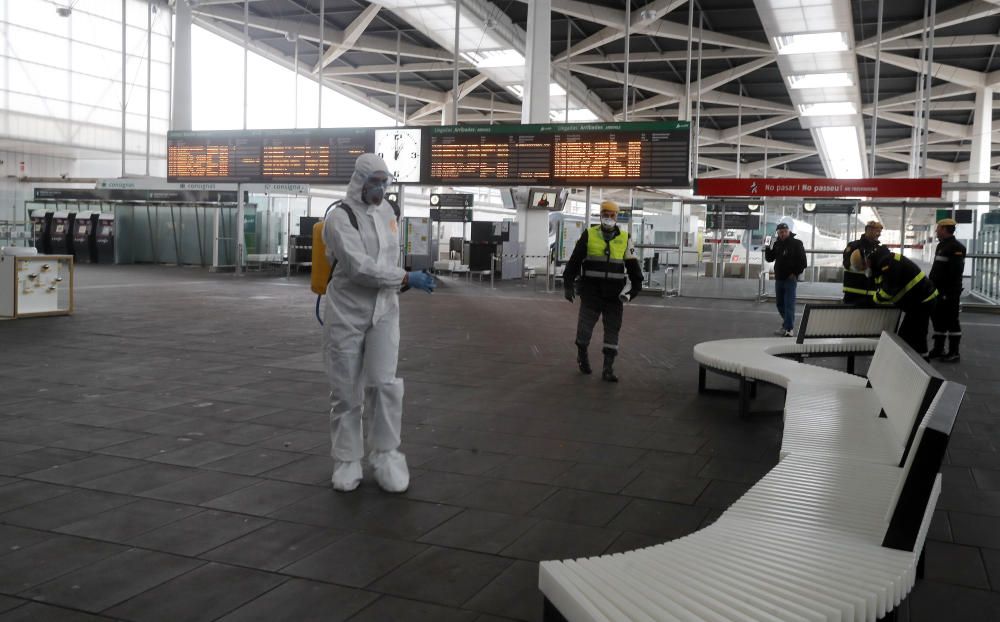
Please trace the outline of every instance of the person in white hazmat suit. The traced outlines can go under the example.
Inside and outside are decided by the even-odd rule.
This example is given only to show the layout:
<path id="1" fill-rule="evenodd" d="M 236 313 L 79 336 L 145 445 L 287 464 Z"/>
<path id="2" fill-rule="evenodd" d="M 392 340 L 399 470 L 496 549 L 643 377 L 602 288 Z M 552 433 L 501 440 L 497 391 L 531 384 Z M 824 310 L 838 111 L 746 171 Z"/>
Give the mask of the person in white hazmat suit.
<path id="1" fill-rule="evenodd" d="M 409 487 L 409 474 L 405 456 L 399 451 L 404 381 L 396 377 L 399 343 L 399 291 L 407 286 L 430 292 L 435 288 L 433 278 L 426 273 L 408 272 L 399 267 L 398 227 L 394 212 L 383 197 L 390 180 L 384 160 L 367 152 L 358 158 L 343 203 L 327 213 L 323 230 L 328 259 L 334 267 L 328 287 L 324 312 L 323 355 L 331 390 L 330 416 L 333 468 L 332 485 L 338 491 L 353 491 L 361 482 L 365 446 L 362 417 L 368 389 L 371 427 L 368 434 L 370 463 L 379 487 L 390 492 L 403 492 Z M 347 209 L 353 211 L 357 227 L 352 223 Z"/>

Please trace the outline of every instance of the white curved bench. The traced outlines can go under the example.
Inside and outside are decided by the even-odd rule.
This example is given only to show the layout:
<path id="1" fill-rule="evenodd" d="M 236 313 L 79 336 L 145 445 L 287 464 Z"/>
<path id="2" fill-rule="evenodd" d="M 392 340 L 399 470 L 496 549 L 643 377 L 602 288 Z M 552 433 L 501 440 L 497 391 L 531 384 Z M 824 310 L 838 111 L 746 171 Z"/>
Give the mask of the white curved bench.
<path id="1" fill-rule="evenodd" d="M 694 358 L 699 364 L 699 392 L 706 392 L 706 374 L 708 370 L 736 378 L 740 381 L 740 415 L 744 417 L 749 414 L 749 400 L 756 392 L 756 382 L 761 381 L 788 388 L 791 381 L 838 386 L 857 386 L 857 381 L 850 378 L 853 374 L 855 356 L 874 353 L 882 332 L 896 333 L 900 321 L 900 310 L 890 307 L 859 307 L 836 304 L 832 305 L 806 305 L 797 338 L 762 338 L 718 340 L 697 344 L 694 349 Z M 829 375 L 827 370 L 816 367 L 803 367 L 775 357 L 793 357 L 800 360 L 812 356 L 847 356 L 847 375 Z"/>
<path id="2" fill-rule="evenodd" d="M 575 622 L 750 620 L 870 621 L 894 617 L 895 609 L 912 588 L 920 571 L 923 547 L 941 486 L 940 467 L 965 389 L 957 383 L 944 383 L 914 436 L 913 448 L 902 467 L 824 456 L 788 456 L 710 526 L 688 536 L 664 544 L 619 554 L 576 560 L 542 562 L 538 585 L 546 597 L 545 619 Z"/>

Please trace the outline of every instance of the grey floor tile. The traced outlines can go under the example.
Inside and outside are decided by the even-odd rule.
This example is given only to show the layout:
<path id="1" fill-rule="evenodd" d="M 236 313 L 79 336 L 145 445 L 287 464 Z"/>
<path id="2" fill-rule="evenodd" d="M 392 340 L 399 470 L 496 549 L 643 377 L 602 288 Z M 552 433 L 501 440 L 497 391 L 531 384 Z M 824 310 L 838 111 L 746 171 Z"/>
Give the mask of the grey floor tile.
<path id="1" fill-rule="evenodd" d="M 329 484 L 331 479 L 333 465 L 331 457 L 325 456 L 307 456 L 303 458 L 297 453 L 298 459 L 282 466 L 260 473 L 260 477 L 306 484 Z"/>
<path id="2" fill-rule="evenodd" d="M 466 510 L 419 538 L 420 542 L 477 552 L 494 554 L 498 553 L 529 529 L 536 523 L 536 519 L 498 513 L 475 510 Z"/>
<path id="3" fill-rule="evenodd" d="M 293 620 L 297 622 L 339 622 L 345 620 L 377 599 L 376 594 L 355 589 L 300 579 L 291 579 L 222 618 L 219 622 L 255 622 L 267 620 Z"/>
<path id="4" fill-rule="evenodd" d="M 140 535 L 189 516 L 200 511 L 196 507 L 146 499 L 142 499 L 57 528 L 56 530 L 62 533 L 101 540 L 123 543 L 127 542 Z"/>
<path id="5" fill-rule="evenodd" d="M 427 548 L 425 545 L 388 539 L 364 534 L 353 534 L 326 546 L 299 561 L 284 568 L 282 573 L 358 588 L 366 587 L 379 578 L 390 572 Z"/>
<path id="6" fill-rule="evenodd" d="M 377 507 L 361 516 L 354 529 L 388 537 L 411 540 L 416 539 L 459 513 L 462 509 L 454 506 L 414 501 L 397 496 L 390 496 L 379 503 Z"/>
<path id="7" fill-rule="evenodd" d="M 144 465 L 81 483 L 82 487 L 89 488 L 122 494 L 139 494 L 197 475 L 199 471 L 189 468 L 158 464 L 144 464 Z"/>
<path id="8" fill-rule="evenodd" d="M 134 498 L 123 495 L 94 491 L 78 490 L 14 510 L 0 515 L 0 521 L 18 525 L 40 529 L 52 529 L 75 522 L 120 506 L 133 502 Z"/>
<path id="9" fill-rule="evenodd" d="M 104 617 L 64 608 L 38 603 L 28 603 L 21 607 L 6 612 L 0 616 L 0 621 L 5 622 L 106 622 L 112 619 Z"/>
<path id="10" fill-rule="evenodd" d="M 98 453 L 123 457 L 139 459 L 145 459 L 188 447 L 195 442 L 192 438 L 174 436 L 148 435 L 143 438 L 104 447 L 97 450 Z"/>
<path id="11" fill-rule="evenodd" d="M 954 543 L 981 547 L 1000 548 L 1000 518 L 988 516 L 975 515 L 956 512 L 948 512 Z"/>
<path id="12" fill-rule="evenodd" d="M 20 607 L 26 604 L 25 600 L 7 596 L 0 596 L 0 613 L 6 612 L 18 607 Z"/>
<path id="13" fill-rule="evenodd" d="M 551 520 L 595 526 L 605 526 L 629 503 L 630 499 L 626 497 L 580 490 L 561 489 L 530 512 L 530 515 Z"/>
<path id="14" fill-rule="evenodd" d="M 456 503 L 466 507 L 519 514 L 527 513 L 555 492 L 556 488 L 551 486 L 506 480 L 485 479 L 473 490 L 460 498 L 454 499 Z"/>
<path id="15" fill-rule="evenodd" d="M 139 461 L 113 456 L 102 456 L 96 455 L 63 465 L 53 466 L 46 469 L 24 474 L 25 478 L 53 483 L 74 485 L 106 475 L 133 468 L 143 465 Z"/>
<path id="16" fill-rule="evenodd" d="M 239 565 L 269 571 L 276 571 L 307 556 L 312 554 L 329 544 L 346 536 L 347 532 L 333 528 L 323 528 L 280 521 L 276 521 L 251 533 L 202 554 L 203 558 L 235 565 Z"/>
<path id="17" fill-rule="evenodd" d="M 0 593 L 15 594 L 79 568 L 84 567 L 124 551 L 125 547 L 69 536 L 58 536 L 5 555 L 0 564 Z"/>
<path id="18" fill-rule="evenodd" d="M 639 499 L 633 499 L 627 507 L 612 520 L 609 526 L 614 529 L 650 535 L 669 540 L 691 533 L 698 529 L 708 510 L 703 508 Z"/>
<path id="19" fill-rule="evenodd" d="M 510 460 L 486 473 L 491 477 L 543 484 L 547 484 L 573 467 L 574 463 L 571 462 L 521 456 L 514 456 Z"/>
<path id="20" fill-rule="evenodd" d="M 499 576 L 465 604 L 465 608 L 514 619 L 532 622 L 542 621 L 543 603 L 543 596 L 538 587 L 538 564 L 517 560 Z"/>
<path id="21" fill-rule="evenodd" d="M 389 596 L 382 596 L 374 603 L 350 619 L 350 622 L 381 622 L 394 621 L 421 622 L 475 622 L 477 614 L 471 611 Z"/>
<path id="22" fill-rule="evenodd" d="M 509 461 L 511 457 L 507 455 L 486 452 L 462 450 L 457 450 L 429 461 L 421 465 L 424 469 L 471 475 L 481 475 L 490 470 L 500 466 Z"/>
<path id="23" fill-rule="evenodd" d="M 638 497 L 685 504 L 692 504 L 699 498 L 708 485 L 710 480 L 697 477 L 671 477 L 647 471 L 641 474 L 622 491 L 623 495 Z"/>
<path id="24" fill-rule="evenodd" d="M 258 475 L 301 459 L 302 455 L 297 453 L 263 449 L 253 449 L 248 451 L 203 465 L 204 469 L 217 470 L 232 473 L 248 475 Z"/>
<path id="25" fill-rule="evenodd" d="M 370 586 L 374 590 L 399 596 L 457 607 L 477 593 L 505 570 L 512 562 L 495 556 L 435 547 L 431 547 Z"/>
<path id="26" fill-rule="evenodd" d="M 484 483 L 484 478 L 461 474 L 426 470 L 422 469 L 411 469 L 411 483 L 408 491 L 403 495 L 407 498 L 432 502 L 449 502 L 460 498 L 472 492 Z"/>
<path id="27" fill-rule="evenodd" d="M 618 493 L 641 473 L 640 469 L 632 467 L 626 468 L 607 467 L 587 464 L 578 464 L 552 481 L 555 486 L 580 489 L 608 493 Z"/>
<path id="28" fill-rule="evenodd" d="M 205 502 L 200 505 L 207 507 L 234 512 L 264 516 L 268 515 L 305 498 L 322 493 L 320 489 L 314 486 L 278 481 L 266 480 Z"/>
<path id="29" fill-rule="evenodd" d="M 973 622 L 989 622 L 1000 618 L 1000 593 L 981 590 L 929 581 L 920 582 L 907 601 L 910 622 L 939 622 L 945 620 L 959 620 Z"/>
<path id="30" fill-rule="evenodd" d="M 20 593 L 24 597 L 95 613 L 100 612 L 198 567 L 205 562 L 196 560 L 137 549 L 130 549 Z"/>
<path id="31" fill-rule="evenodd" d="M 0 487 L 0 512 L 6 512 L 72 492 L 71 488 L 41 482 L 27 481 L 19 481 Z"/>
<path id="32" fill-rule="evenodd" d="M 112 445 L 144 438 L 145 434 L 120 430 L 96 427 L 90 427 L 90 429 L 68 438 L 52 443 L 52 447 L 63 448 L 82 451 L 92 451 Z"/>
<path id="33" fill-rule="evenodd" d="M 204 465 L 246 451 L 242 446 L 222 443 L 213 441 L 195 441 L 182 448 L 148 457 L 149 460 L 171 464 L 196 467 Z"/>
<path id="34" fill-rule="evenodd" d="M 143 496 L 193 505 L 201 504 L 229 493 L 252 485 L 261 481 L 255 478 L 219 472 L 202 472 L 197 475 L 142 492 Z"/>
<path id="35" fill-rule="evenodd" d="M 140 547 L 182 555 L 195 556 L 229 542 L 267 525 L 269 520 L 214 510 L 206 510 L 201 512 L 132 538 L 129 543 Z"/>
<path id="36" fill-rule="evenodd" d="M 231 612 L 284 582 L 287 578 L 248 569 L 214 563 L 209 563 L 133 598 L 107 611 L 109 615 L 139 622 L 207 622 Z"/>
<path id="37" fill-rule="evenodd" d="M 47 531 L 42 531 L 9 525 L 0 524 L 0 556 L 11 553 L 55 537 L 57 534 Z"/>
<path id="38" fill-rule="evenodd" d="M 505 556 L 532 561 L 585 557 L 602 554 L 619 536 L 620 532 L 615 530 L 553 521 L 541 521 L 500 553 Z"/>
<path id="39" fill-rule="evenodd" d="M 979 548 L 946 543 L 931 541 L 926 543 L 925 578 L 930 581 L 935 581 L 982 589 L 990 589 L 990 585 Z"/>

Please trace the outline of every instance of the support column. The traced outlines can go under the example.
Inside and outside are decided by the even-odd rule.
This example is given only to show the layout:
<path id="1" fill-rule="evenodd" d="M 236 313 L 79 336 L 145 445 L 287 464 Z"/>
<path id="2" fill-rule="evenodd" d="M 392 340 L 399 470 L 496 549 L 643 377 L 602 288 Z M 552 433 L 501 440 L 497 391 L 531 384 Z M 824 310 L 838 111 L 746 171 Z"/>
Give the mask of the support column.
<path id="1" fill-rule="evenodd" d="M 985 88 L 976 92 L 972 142 L 968 172 L 968 183 L 987 183 L 991 182 L 990 169 L 992 142 L 992 111 L 993 89 Z M 967 193 L 967 200 L 971 202 L 985 202 L 989 200 L 989 191 L 973 191 Z M 975 206 L 978 222 L 978 215 L 989 210 L 987 205 Z"/>
<path id="2" fill-rule="evenodd" d="M 549 115 L 551 68 L 551 0 L 535 0 L 528 4 L 528 27 L 526 40 L 525 59 L 527 68 L 522 109 L 522 123 L 545 123 L 549 121 Z"/>
<path id="3" fill-rule="evenodd" d="M 525 50 L 526 71 L 522 107 L 522 123 L 549 123 L 551 68 L 551 0 L 534 0 L 528 4 L 527 31 Z M 548 212 L 544 210 L 527 210 L 525 204 L 516 207 L 523 255 L 539 257 L 525 260 L 525 267 L 543 269 L 546 264 L 545 256 L 548 252 Z"/>
<path id="4" fill-rule="evenodd" d="M 191 35 L 192 15 L 188 0 L 177 0 L 175 7 L 174 45 L 173 72 L 173 84 L 172 103 L 173 113 L 171 129 L 183 131 L 192 129 L 192 68 Z"/>

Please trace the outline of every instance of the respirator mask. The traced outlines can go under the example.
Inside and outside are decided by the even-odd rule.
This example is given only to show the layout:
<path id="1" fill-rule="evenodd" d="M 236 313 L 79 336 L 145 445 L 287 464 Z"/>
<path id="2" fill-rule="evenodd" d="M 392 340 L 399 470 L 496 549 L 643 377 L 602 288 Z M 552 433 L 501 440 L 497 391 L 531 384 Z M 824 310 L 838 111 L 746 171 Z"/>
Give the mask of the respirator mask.
<path id="1" fill-rule="evenodd" d="M 605 229 L 610 230 L 616 226 L 616 219 L 612 217 L 601 217 L 600 222 L 601 220 L 601 226 Z"/>
<path id="2" fill-rule="evenodd" d="M 366 205 L 377 206 L 381 204 L 386 193 L 389 183 L 388 175 L 383 174 L 375 174 L 366 179 L 363 185 L 361 194 L 362 200 Z"/>

